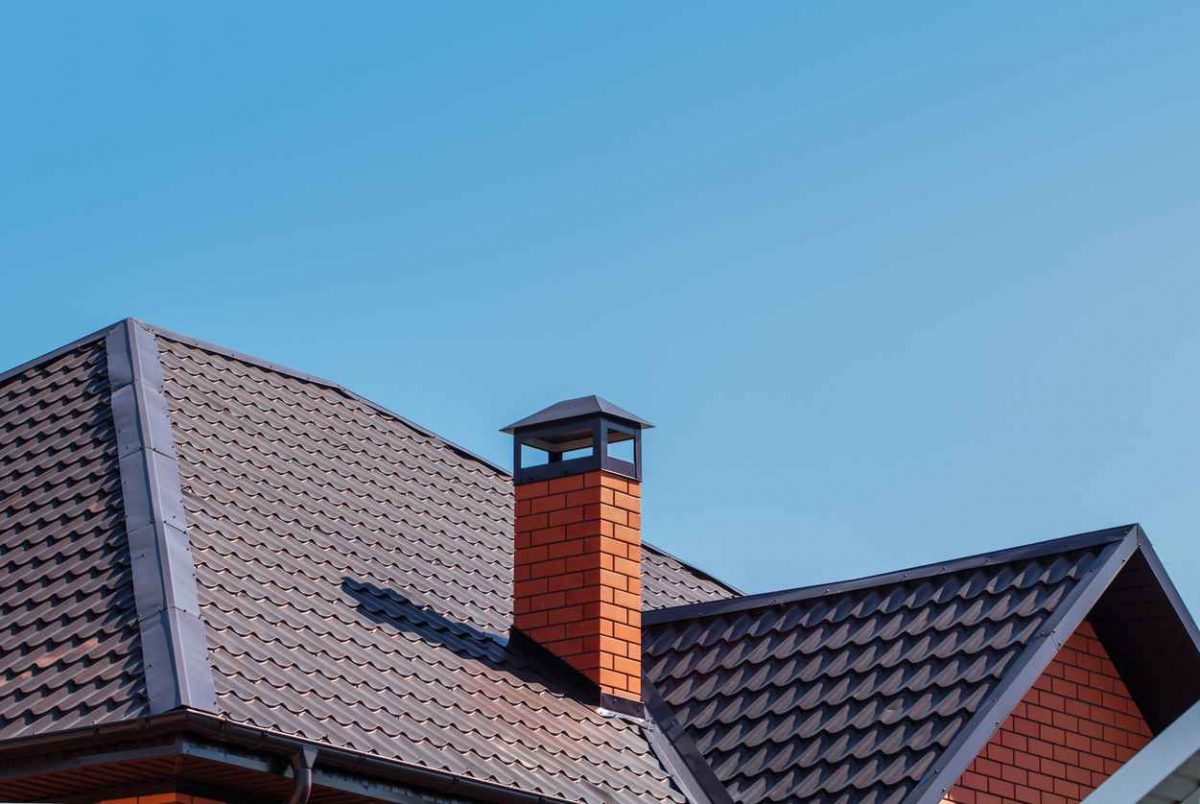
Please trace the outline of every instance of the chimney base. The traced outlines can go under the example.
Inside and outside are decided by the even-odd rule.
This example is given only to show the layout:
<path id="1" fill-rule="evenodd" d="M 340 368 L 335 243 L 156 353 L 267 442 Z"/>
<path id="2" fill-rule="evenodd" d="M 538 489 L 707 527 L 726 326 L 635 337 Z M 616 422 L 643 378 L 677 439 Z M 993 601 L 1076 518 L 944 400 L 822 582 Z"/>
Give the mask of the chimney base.
<path id="1" fill-rule="evenodd" d="M 630 703 L 641 713 L 641 483 L 601 469 L 551 480 L 527 483 L 516 486 L 516 535 L 514 561 L 514 628 L 596 685 L 601 706 L 628 714 Z"/>

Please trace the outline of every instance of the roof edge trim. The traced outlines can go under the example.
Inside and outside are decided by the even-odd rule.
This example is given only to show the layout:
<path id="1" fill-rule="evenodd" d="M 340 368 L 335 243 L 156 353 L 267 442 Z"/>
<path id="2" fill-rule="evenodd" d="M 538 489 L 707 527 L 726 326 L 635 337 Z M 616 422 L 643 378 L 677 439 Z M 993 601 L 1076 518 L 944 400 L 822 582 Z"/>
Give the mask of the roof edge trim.
<path id="1" fill-rule="evenodd" d="M 1082 533 L 1041 542 L 972 555 L 966 557 L 832 583 L 821 584 L 743 596 L 731 599 L 664 608 L 645 612 L 643 618 L 644 625 L 657 625 L 726 614 L 870 588 L 886 584 L 909 581 L 987 566 L 1121 541 L 1139 526 L 1133 524 Z"/>
<path id="2" fill-rule="evenodd" d="M 676 784 L 692 804 L 734 804 L 727 790 L 674 716 L 669 707 L 653 685 L 647 680 L 643 680 L 643 689 L 648 722 L 645 731 L 651 747 Z"/>
<path id="3" fill-rule="evenodd" d="M 977 711 L 950 743 L 905 799 L 902 804 L 938 804 L 971 763 L 1049 664 L 1139 547 L 1140 526 L 1133 525 L 1126 528 L 1124 536 L 1109 545 L 1043 626 L 1038 636 L 1017 658 L 1013 667 L 1001 679 L 986 705 Z"/>
<path id="4" fill-rule="evenodd" d="M 567 800 L 549 795 L 530 792 L 507 786 L 395 760 L 388 760 L 365 753 L 231 721 L 220 715 L 182 707 L 174 711 L 101 725 L 79 727 L 66 731 L 37 735 L 0 742 L 0 757 L 12 759 L 95 746 L 107 738 L 132 741 L 181 732 L 198 734 L 222 743 L 272 752 L 281 759 L 288 759 L 299 749 L 309 746 L 318 748 L 321 766 L 340 769 L 368 779 L 380 779 L 410 785 L 420 789 L 502 804 L 570 804 Z"/>
<path id="5" fill-rule="evenodd" d="M 197 594 L 194 562 L 190 548 L 176 453 L 163 387 L 163 373 L 154 336 L 130 318 L 107 330 L 106 352 L 113 421 L 116 434 L 126 537 L 128 544 L 143 663 L 150 713 L 156 714 L 182 707 L 217 712 L 217 703 Z"/>
<path id="6" fill-rule="evenodd" d="M 334 390 L 351 399 L 366 405 L 379 413 L 396 419 L 425 436 L 439 441 L 463 456 L 486 465 L 503 476 L 511 477 L 511 471 L 415 422 L 391 409 L 362 396 L 338 383 L 319 376 L 310 374 L 259 358 L 225 347 L 145 322 L 136 322 L 143 328 L 161 337 L 221 355 L 234 360 Z"/>
<path id="7" fill-rule="evenodd" d="M 80 347 L 105 337 L 112 329 L 121 326 L 121 321 L 104 327 L 15 366 L 0 372 L 0 384 L 26 371 L 70 352 Z"/>
<path id="8" fill-rule="evenodd" d="M 1182 626 L 1200 654 L 1200 629 L 1190 612 L 1184 603 L 1179 593 L 1144 531 L 1139 527 L 1137 528 L 1139 548 L 1150 569 L 1163 591 Z"/>

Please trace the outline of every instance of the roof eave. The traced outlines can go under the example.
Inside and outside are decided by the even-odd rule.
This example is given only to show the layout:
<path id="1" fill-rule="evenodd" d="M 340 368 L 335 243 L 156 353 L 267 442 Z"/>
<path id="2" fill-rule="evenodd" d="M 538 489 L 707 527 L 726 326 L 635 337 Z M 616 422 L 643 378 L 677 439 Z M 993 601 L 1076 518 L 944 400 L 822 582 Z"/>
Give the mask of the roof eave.
<path id="1" fill-rule="evenodd" d="M 0 742 L 0 767 L 16 768 L 15 762 L 23 762 L 21 775 L 36 773 L 39 761 L 51 762 L 69 752 L 96 749 L 96 756 L 112 762 L 118 759 L 106 746 L 126 743 L 132 751 L 140 742 L 178 734 L 200 735 L 217 743 L 239 748 L 261 751 L 270 759 L 269 766 L 285 768 L 296 752 L 305 748 L 316 748 L 320 765 L 360 779 L 366 786 L 373 780 L 406 785 L 419 789 L 499 804 L 570 804 L 567 800 L 358 752 L 234 722 L 210 713 L 181 708 L 174 711 L 135 719 Z M 323 784 L 318 768 L 316 784 Z"/>

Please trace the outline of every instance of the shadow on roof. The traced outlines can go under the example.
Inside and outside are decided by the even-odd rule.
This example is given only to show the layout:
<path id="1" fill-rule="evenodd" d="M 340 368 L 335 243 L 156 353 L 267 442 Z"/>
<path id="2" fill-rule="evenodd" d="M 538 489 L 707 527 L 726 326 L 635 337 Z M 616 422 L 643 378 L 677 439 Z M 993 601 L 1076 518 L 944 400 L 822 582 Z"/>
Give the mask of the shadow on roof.
<path id="1" fill-rule="evenodd" d="M 467 660 L 481 661 L 528 684 L 538 686 L 555 695 L 579 700 L 581 678 L 563 674 L 560 667 L 547 667 L 544 658 L 535 651 L 517 642 L 510 644 L 508 635 L 484 630 L 449 618 L 412 600 L 400 591 L 380 587 L 370 582 L 344 576 L 342 590 L 357 602 L 357 611 L 371 621 L 414 636 L 429 644 L 449 650 Z"/>

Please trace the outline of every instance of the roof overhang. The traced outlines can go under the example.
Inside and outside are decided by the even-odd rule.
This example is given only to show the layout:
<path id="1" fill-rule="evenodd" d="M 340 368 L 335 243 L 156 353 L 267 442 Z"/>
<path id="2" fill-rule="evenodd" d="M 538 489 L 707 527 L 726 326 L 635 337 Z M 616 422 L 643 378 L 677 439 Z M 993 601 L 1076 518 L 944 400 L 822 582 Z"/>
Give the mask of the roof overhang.
<path id="1" fill-rule="evenodd" d="M 236 723 L 201 711 L 179 710 L 135 720 L 8 741 L 0 745 L 0 797 L 9 800 L 66 800 L 94 794 L 102 786 L 116 790 L 182 774 L 200 777 L 207 784 L 240 791 L 238 800 L 280 801 L 293 788 L 296 777 L 294 759 L 304 749 L 316 749 L 317 757 L 312 771 L 313 803 L 328 797 L 345 802 L 347 795 L 406 804 L 428 804 L 431 794 L 502 804 L 567 804 L 562 800 L 334 747 Z"/>

